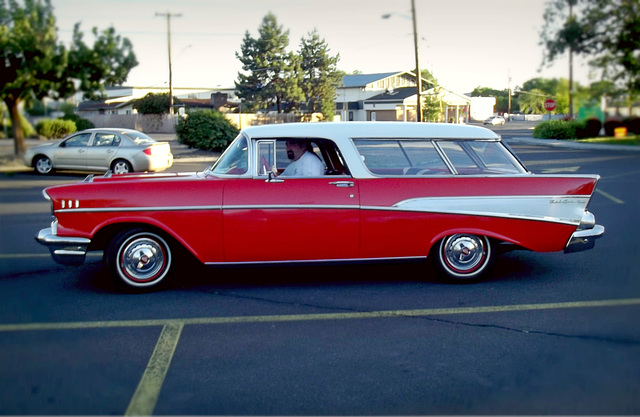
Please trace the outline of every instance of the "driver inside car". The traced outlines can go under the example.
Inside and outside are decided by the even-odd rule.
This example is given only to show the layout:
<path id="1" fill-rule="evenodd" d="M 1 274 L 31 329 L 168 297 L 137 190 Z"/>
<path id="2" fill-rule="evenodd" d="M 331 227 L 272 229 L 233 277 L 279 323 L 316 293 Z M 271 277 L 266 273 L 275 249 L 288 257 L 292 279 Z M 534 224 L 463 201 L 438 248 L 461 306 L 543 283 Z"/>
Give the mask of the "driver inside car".
<path id="1" fill-rule="evenodd" d="M 309 141 L 299 140 L 286 140 L 286 149 L 287 157 L 292 161 L 280 175 L 281 176 L 312 177 L 322 176 L 325 169 L 323 163 L 317 155 L 313 153 L 311 144 Z"/>

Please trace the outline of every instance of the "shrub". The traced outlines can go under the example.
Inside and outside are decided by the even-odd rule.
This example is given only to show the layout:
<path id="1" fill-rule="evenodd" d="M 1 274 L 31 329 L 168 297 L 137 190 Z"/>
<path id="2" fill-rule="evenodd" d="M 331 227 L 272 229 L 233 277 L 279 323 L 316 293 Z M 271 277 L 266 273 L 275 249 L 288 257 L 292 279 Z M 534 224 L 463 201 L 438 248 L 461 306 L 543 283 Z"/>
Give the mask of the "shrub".
<path id="1" fill-rule="evenodd" d="M 535 138 L 552 139 L 572 139 L 577 138 L 577 132 L 580 127 L 580 122 L 573 120 L 569 121 L 559 120 L 548 121 L 539 123 L 534 130 L 533 135 Z"/>
<path id="2" fill-rule="evenodd" d="M 615 128 L 624 126 L 623 125 L 621 121 L 616 120 L 609 120 L 604 123 L 605 135 L 608 136 L 614 136 L 615 130 Z"/>
<path id="3" fill-rule="evenodd" d="M 591 118 L 585 122 L 576 130 L 577 138 L 591 138 L 599 136 L 600 130 L 601 130 L 602 124 L 599 119 Z"/>
<path id="4" fill-rule="evenodd" d="M 633 118 L 627 119 L 623 121 L 623 125 L 628 128 L 627 129 L 629 133 L 640 134 L 640 118 L 637 117 Z"/>
<path id="5" fill-rule="evenodd" d="M 229 143 L 236 137 L 239 132 L 235 126 L 225 118 L 223 114 L 216 110 L 197 110 L 188 113 L 185 117 L 179 118 L 176 128 L 178 142 L 193 148 L 214 151 L 220 151 L 226 148 Z"/>
<path id="6" fill-rule="evenodd" d="M 66 114 L 66 115 L 61 118 L 61 119 L 65 120 L 69 120 L 74 122 L 78 131 L 93 128 L 95 128 L 95 126 L 90 120 L 86 119 L 74 114 Z"/>
<path id="7" fill-rule="evenodd" d="M 70 120 L 56 119 L 45 119 L 38 123 L 36 127 L 37 133 L 49 139 L 56 139 L 64 137 L 76 131 L 77 130 L 75 122 Z"/>

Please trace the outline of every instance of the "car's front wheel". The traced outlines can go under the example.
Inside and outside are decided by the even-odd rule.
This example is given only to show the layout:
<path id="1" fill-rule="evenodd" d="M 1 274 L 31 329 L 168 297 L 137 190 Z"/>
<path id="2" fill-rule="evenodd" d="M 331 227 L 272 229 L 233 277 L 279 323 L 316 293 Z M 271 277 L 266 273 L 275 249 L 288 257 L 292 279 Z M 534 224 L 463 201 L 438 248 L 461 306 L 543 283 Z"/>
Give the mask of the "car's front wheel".
<path id="1" fill-rule="evenodd" d="M 142 291 L 156 289 L 166 284 L 172 269 L 172 249 L 165 238 L 154 232 L 143 229 L 136 228 L 122 231 L 111 240 L 105 252 L 105 263 L 112 276 L 116 285 L 120 288 L 131 291 Z"/>
<path id="2" fill-rule="evenodd" d="M 471 234 L 454 234 L 444 238 L 438 243 L 434 249 L 433 258 L 436 268 L 442 277 L 449 281 L 456 282 L 474 282 L 486 276 L 490 271 L 495 261 L 496 253 L 494 246 L 489 238 Z"/>
<path id="3" fill-rule="evenodd" d="M 46 175 L 52 172 L 53 168 L 52 162 L 50 158 L 46 156 L 38 156 L 34 163 L 34 169 L 37 173 L 42 175 Z"/>
<path id="4" fill-rule="evenodd" d="M 133 169 L 131 165 L 128 161 L 122 159 L 118 159 L 112 163 L 111 170 L 113 174 L 124 174 L 128 173 L 133 172 Z"/>

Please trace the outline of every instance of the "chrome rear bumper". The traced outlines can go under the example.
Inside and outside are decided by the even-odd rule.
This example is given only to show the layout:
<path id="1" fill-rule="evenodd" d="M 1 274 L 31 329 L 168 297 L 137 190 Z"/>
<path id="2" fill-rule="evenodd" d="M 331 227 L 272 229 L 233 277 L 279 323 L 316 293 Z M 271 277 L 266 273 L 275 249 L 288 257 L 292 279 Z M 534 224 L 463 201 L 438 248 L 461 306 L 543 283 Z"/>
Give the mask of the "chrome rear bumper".
<path id="1" fill-rule="evenodd" d="M 594 225 L 592 228 L 579 230 L 575 231 L 572 235 L 564 249 L 564 253 L 572 253 L 592 249 L 595 244 L 595 240 L 602 236 L 604 234 L 605 228 L 600 225 Z"/>
<path id="2" fill-rule="evenodd" d="M 52 226 L 39 231 L 35 238 L 39 243 L 48 247 L 55 262 L 65 265 L 80 265 L 84 262 L 88 247 L 91 241 L 87 238 L 71 237 L 60 237 L 56 235 L 54 223 Z"/>

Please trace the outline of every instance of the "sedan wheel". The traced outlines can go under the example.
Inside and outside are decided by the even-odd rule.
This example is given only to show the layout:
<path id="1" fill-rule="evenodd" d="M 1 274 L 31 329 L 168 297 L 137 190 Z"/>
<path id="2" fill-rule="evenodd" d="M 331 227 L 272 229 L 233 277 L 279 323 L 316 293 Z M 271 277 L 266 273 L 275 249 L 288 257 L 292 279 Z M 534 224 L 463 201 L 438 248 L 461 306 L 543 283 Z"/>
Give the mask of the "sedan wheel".
<path id="1" fill-rule="evenodd" d="M 142 229 L 124 230 L 110 242 L 105 254 L 105 262 L 111 273 L 117 286 L 130 290 L 136 291 L 154 289 L 166 283 L 171 272 L 172 260 L 172 250 L 167 241 L 155 233 Z"/>
<path id="2" fill-rule="evenodd" d="M 495 252 L 492 243 L 487 237 L 468 234 L 456 234 L 443 238 L 437 246 L 437 252 L 434 257 L 435 264 L 441 274 L 448 280 L 456 282 L 468 282 L 475 281 L 483 277 L 490 271 L 495 259 Z"/>
<path id="3" fill-rule="evenodd" d="M 111 169 L 114 174 L 124 174 L 128 173 L 133 172 L 133 170 L 131 164 L 124 160 L 120 159 L 115 161 L 112 165 Z"/>
<path id="4" fill-rule="evenodd" d="M 51 173 L 53 166 L 51 159 L 45 156 L 41 156 L 39 157 L 38 157 L 34 165 L 34 167 L 35 171 L 39 174 L 44 175 Z"/>

